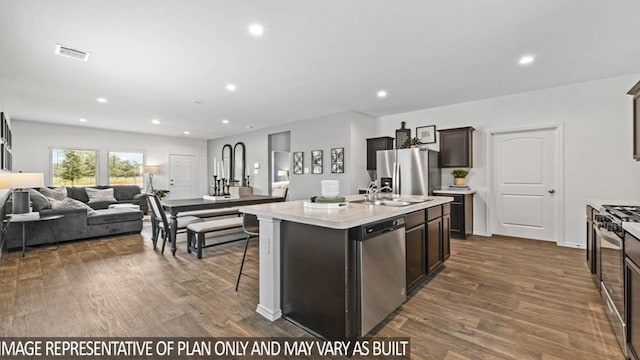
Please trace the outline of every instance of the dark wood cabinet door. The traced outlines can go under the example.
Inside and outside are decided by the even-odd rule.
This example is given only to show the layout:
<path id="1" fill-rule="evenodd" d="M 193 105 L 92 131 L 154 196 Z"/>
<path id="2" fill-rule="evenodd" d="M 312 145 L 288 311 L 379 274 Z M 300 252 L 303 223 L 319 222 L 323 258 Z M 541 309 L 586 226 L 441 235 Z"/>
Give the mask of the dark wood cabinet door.
<path id="1" fill-rule="evenodd" d="M 442 218 L 438 218 L 427 223 L 427 273 L 429 273 L 436 269 L 442 262 L 441 257 L 441 246 L 442 222 Z"/>
<path id="2" fill-rule="evenodd" d="M 465 127 L 462 128 L 439 130 L 440 136 L 440 143 L 439 164 L 441 168 L 450 168 L 454 167 L 469 168 L 473 167 L 472 141 L 474 128 L 472 127 Z"/>
<path id="3" fill-rule="evenodd" d="M 376 152 L 380 150 L 388 150 L 393 149 L 393 137 L 379 137 L 377 138 L 371 138 L 367 139 L 367 170 L 376 170 L 377 167 L 376 163 L 377 159 Z"/>
<path id="4" fill-rule="evenodd" d="M 407 292 L 416 287 L 425 276 L 425 248 L 424 244 L 425 240 L 425 225 L 423 224 L 406 231 L 406 282 Z"/>
<path id="5" fill-rule="evenodd" d="M 464 204 L 461 202 L 451 202 L 451 208 L 450 227 L 451 235 L 457 238 L 464 238 L 464 233 L 465 225 L 464 221 L 465 213 Z"/>
<path id="6" fill-rule="evenodd" d="M 447 260 L 450 256 L 450 215 L 443 215 L 442 220 L 442 234 L 441 239 L 442 257 L 442 261 Z"/>

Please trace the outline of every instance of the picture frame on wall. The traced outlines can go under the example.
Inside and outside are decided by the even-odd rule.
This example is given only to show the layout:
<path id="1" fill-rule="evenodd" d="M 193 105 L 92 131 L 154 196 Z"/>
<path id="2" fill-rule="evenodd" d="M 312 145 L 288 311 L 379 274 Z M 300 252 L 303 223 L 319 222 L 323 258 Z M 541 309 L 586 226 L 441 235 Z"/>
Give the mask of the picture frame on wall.
<path id="1" fill-rule="evenodd" d="M 314 174 L 322 174 L 323 172 L 323 151 L 321 150 L 312 150 L 311 153 L 311 161 L 312 169 L 311 173 Z"/>
<path id="2" fill-rule="evenodd" d="M 428 125 L 430 126 L 417 127 L 416 130 L 416 137 L 420 140 L 422 144 L 431 144 L 436 143 L 436 126 L 434 125 Z"/>
<path id="3" fill-rule="evenodd" d="M 293 174 L 297 174 L 297 175 L 305 173 L 304 172 L 304 152 L 294 152 L 293 155 Z"/>
<path id="4" fill-rule="evenodd" d="M 332 148 L 331 151 L 331 172 L 334 173 L 344 173 L 344 147 L 340 147 L 342 148 Z"/>

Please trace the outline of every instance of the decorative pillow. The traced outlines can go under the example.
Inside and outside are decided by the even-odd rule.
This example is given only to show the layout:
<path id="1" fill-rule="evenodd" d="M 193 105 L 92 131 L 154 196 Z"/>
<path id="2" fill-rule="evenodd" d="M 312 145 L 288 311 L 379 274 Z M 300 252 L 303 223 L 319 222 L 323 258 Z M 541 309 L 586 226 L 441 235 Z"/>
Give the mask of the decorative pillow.
<path id="1" fill-rule="evenodd" d="M 114 189 L 112 188 L 105 189 L 85 188 L 87 194 L 89 198 L 89 203 L 104 202 L 116 202 L 114 195 Z"/>
<path id="2" fill-rule="evenodd" d="M 49 209 L 51 208 L 51 205 L 48 199 L 42 193 L 38 191 L 33 189 L 29 189 L 30 197 L 32 205 L 33 211 L 39 212 L 40 210 Z"/>
<path id="3" fill-rule="evenodd" d="M 60 201 L 50 198 L 48 199 L 51 204 L 51 208 L 55 210 L 56 209 L 86 209 L 88 215 L 94 215 L 98 213 L 87 205 L 77 200 L 70 198 L 66 198 Z"/>
<path id="4" fill-rule="evenodd" d="M 45 197 L 60 201 L 66 198 L 67 198 L 67 191 L 65 187 L 61 187 L 50 189 L 45 187 L 41 187 L 40 191 Z"/>

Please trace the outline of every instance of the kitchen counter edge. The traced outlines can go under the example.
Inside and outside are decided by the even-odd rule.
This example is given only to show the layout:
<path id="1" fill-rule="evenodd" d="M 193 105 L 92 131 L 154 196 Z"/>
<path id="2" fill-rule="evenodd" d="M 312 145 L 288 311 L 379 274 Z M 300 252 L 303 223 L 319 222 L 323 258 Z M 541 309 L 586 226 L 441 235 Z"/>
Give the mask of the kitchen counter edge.
<path id="1" fill-rule="evenodd" d="M 416 211 L 452 202 L 454 198 L 445 196 L 418 196 L 413 195 L 401 197 L 420 198 L 427 199 L 428 201 L 402 207 L 393 207 L 378 205 L 367 205 L 356 203 L 350 203 L 348 207 L 339 209 L 314 209 L 304 208 L 303 200 L 291 201 L 287 202 L 245 206 L 239 208 L 239 212 L 253 214 L 259 217 L 277 219 L 336 229 L 347 229 L 378 221 L 400 216 Z M 362 195 L 347 196 L 347 201 L 355 201 L 363 199 Z M 344 219 L 346 215 L 350 215 L 348 219 Z M 370 213 L 374 210 L 375 214 Z"/>

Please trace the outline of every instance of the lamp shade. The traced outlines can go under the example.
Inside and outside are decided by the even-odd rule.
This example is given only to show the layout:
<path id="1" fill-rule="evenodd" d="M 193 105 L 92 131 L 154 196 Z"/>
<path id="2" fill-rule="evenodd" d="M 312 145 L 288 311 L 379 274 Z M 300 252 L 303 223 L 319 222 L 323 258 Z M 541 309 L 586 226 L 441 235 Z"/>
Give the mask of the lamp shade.
<path id="1" fill-rule="evenodd" d="M 9 188 L 18 189 L 34 187 L 40 187 L 44 186 L 43 173 L 0 173 L 0 187 L 5 189 Z"/>
<path id="2" fill-rule="evenodd" d="M 160 166 L 143 166 L 143 173 L 152 174 L 156 174 L 160 173 Z"/>

